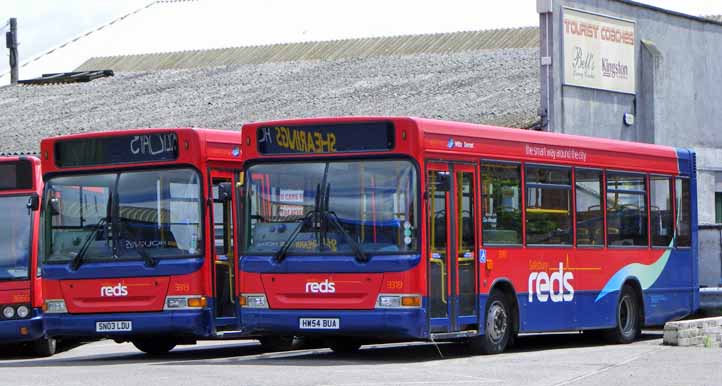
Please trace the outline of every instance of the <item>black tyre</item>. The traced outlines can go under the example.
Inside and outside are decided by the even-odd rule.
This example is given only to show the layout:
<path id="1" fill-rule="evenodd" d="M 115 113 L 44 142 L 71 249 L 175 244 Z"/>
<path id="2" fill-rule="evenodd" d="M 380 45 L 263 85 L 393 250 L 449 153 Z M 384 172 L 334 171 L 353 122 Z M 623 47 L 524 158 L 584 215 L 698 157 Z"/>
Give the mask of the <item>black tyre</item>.
<path id="1" fill-rule="evenodd" d="M 33 350 L 36 355 L 40 357 L 49 357 L 55 354 L 57 349 L 57 341 L 53 338 L 48 337 L 37 340 L 33 343 Z"/>
<path id="2" fill-rule="evenodd" d="M 261 337 L 259 340 L 263 348 L 267 351 L 285 351 L 293 349 L 294 341 L 294 336 L 267 336 L 265 337 Z"/>
<path id="3" fill-rule="evenodd" d="M 616 327 L 607 332 L 607 340 L 613 343 L 624 344 L 630 343 L 637 339 L 641 334 L 641 304 L 635 291 L 629 286 L 626 285 L 622 288 L 616 308 L 615 316 L 616 320 Z"/>
<path id="4" fill-rule="evenodd" d="M 171 339 L 163 338 L 148 338 L 144 339 L 138 339 L 132 341 L 133 345 L 138 349 L 143 352 L 150 355 L 160 355 L 165 354 L 172 350 L 176 346 L 176 342 Z"/>
<path id="5" fill-rule="evenodd" d="M 473 351 L 484 354 L 495 354 L 503 352 L 506 348 L 513 334 L 513 317 L 511 311 L 511 307 L 508 300 L 501 291 L 494 290 L 490 295 L 487 301 L 485 311 L 485 334 L 471 339 L 469 345 Z"/>
<path id="6" fill-rule="evenodd" d="M 348 354 L 353 353 L 358 351 L 362 345 L 356 341 L 343 339 L 335 339 L 337 340 L 332 340 L 328 342 L 329 348 L 336 353 L 341 354 Z"/>

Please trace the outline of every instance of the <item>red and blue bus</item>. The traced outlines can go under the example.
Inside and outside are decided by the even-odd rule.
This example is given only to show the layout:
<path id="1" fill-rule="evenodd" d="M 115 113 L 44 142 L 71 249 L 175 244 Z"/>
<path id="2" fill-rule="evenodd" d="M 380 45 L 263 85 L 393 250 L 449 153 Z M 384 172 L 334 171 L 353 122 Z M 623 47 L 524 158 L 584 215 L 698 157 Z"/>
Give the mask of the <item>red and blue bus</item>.
<path id="1" fill-rule="evenodd" d="M 120 342 L 130 341 L 141 351 L 154 354 L 167 352 L 178 344 L 191 344 L 197 340 L 229 336 L 239 330 L 235 241 L 233 224 L 236 216 L 235 184 L 239 183 L 241 160 L 241 133 L 231 131 L 187 128 L 173 129 L 148 128 L 111 132 L 80 134 L 44 139 L 41 144 L 43 175 L 45 185 L 41 224 L 40 251 L 45 299 L 44 305 L 47 334 L 59 337 L 110 338 Z"/>
<path id="2" fill-rule="evenodd" d="M 54 355 L 56 348 L 56 341 L 46 335 L 42 318 L 42 288 L 40 278 L 36 275 L 38 264 L 36 242 L 38 238 L 39 204 L 42 187 L 40 160 L 36 157 L 22 156 L 18 157 L 0 157 L 0 211 L 5 216 L 0 224 L 0 285 L 0 344 L 27 342 L 32 343 L 36 354 L 43 356 Z"/>
<path id="3" fill-rule="evenodd" d="M 698 308 L 695 154 L 689 150 L 653 145 L 436 120 L 399 117 L 352 117 L 272 121 L 243 125 L 244 185 L 240 260 L 242 329 L 253 335 L 314 337 L 324 339 L 334 351 L 352 351 L 367 343 L 412 340 L 467 340 L 472 348 L 483 353 L 501 353 L 519 333 L 599 330 L 616 342 L 629 343 L 640 335 L 642 326 L 657 325 L 689 314 Z"/>

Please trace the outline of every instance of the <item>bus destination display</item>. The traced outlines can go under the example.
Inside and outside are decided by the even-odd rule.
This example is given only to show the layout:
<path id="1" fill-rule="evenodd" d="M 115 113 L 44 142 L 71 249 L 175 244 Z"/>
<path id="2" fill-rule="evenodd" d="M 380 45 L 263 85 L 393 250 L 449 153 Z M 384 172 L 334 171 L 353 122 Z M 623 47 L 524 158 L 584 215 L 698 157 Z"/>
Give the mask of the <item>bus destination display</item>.
<path id="1" fill-rule="evenodd" d="M 73 167 L 112 164 L 120 164 L 150 162 L 172 161 L 178 159 L 178 142 L 176 133 L 166 132 L 124 136 L 117 136 L 97 138 L 79 139 L 60 141 L 55 144 L 55 159 L 57 167 Z"/>
<path id="2" fill-rule="evenodd" d="M 358 123 L 323 125 L 287 126 L 260 127 L 257 132 L 258 142 L 258 151 L 263 154 L 331 153 L 359 151 L 388 151 L 394 148 L 394 132 L 392 122 L 370 122 L 368 123 Z"/>
<path id="3" fill-rule="evenodd" d="M 0 165 L 0 190 L 9 190 L 32 189 L 33 185 L 32 166 L 31 162 L 21 160 L 14 162 L 7 162 Z"/>

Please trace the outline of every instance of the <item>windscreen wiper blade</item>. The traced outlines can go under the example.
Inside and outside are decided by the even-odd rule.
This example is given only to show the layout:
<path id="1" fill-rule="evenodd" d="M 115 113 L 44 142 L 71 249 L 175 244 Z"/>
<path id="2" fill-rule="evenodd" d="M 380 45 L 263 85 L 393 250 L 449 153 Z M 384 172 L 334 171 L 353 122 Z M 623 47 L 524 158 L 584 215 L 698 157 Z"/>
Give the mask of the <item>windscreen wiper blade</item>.
<path id="1" fill-rule="evenodd" d="M 326 218 L 326 223 L 330 223 L 343 235 L 347 242 L 351 247 L 356 257 L 357 261 L 366 262 L 369 260 L 367 255 L 363 251 L 359 245 L 348 232 L 342 226 L 336 213 L 329 210 L 330 195 L 331 183 L 326 184 L 325 194 L 323 198 L 323 206 L 322 215 Z M 326 237 L 325 233 L 323 237 Z"/>
<path id="2" fill-rule="evenodd" d="M 102 217 L 95 226 L 91 232 L 86 238 L 76 256 L 71 260 L 70 265 L 71 270 L 77 270 L 81 265 L 86 254 L 89 249 L 90 245 L 100 229 L 107 223 L 107 217 Z"/>
<path id="3" fill-rule="evenodd" d="M 274 261 L 279 262 L 283 261 L 290 248 L 303 227 L 308 224 L 309 221 L 317 222 L 316 219 L 321 215 L 319 208 L 321 204 L 320 197 L 320 185 L 317 185 L 315 201 L 313 210 L 305 214 L 299 223 L 274 256 Z M 321 241 L 319 236 L 319 246 Z"/>
<path id="4" fill-rule="evenodd" d="M 281 247 L 274 256 L 274 260 L 277 262 L 281 262 L 285 258 L 288 251 L 297 237 L 303 227 L 314 217 L 319 213 L 315 210 L 309 212 L 303 217 L 299 223 L 292 232 Z"/>
<path id="5" fill-rule="evenodd" d="M 344 229 L 335 213 L 330 211 L 324 212 L 327 221 L 334 225 L 337 230 L 343 235 L 347 242 L 351 247 L 356 257 L 359 262 L 368 262 L 369 258 L 363 251 L 359 245 L 348 232 Z"/>

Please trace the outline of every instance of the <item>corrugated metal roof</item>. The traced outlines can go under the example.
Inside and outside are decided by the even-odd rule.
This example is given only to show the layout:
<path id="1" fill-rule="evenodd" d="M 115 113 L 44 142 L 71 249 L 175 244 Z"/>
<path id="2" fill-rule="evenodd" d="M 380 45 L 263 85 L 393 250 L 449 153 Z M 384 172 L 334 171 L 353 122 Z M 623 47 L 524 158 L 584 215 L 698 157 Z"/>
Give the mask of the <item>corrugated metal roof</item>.
<path id="1" fill-rule="evenodd" d="M 21 57 L 20 78 L 25 79 L 39 77 L 42 73 L 71 72 L 90 58 L 123 55 L 131 55 L 258 46 L 282 43 L 295 43 L 432 33 L 442 33 L 535 25 L 538 18 L 532 4 L 514 10 L 511 15 L 499 10 L 488 10 L 478 2 L 463 0 L 444 0 L 443 8 L 432 2 L 420 3 L 413 0 L 400 0 L 330 1 L 324 0 L 286 1 L 190 0 L 148 1 L 147 5 L 73 38 L 48 51 L 31 58 Z M 179 68 L 172 63 L 179 59 L 173 55 L 162 68 Z M 0 85 L 9 84 L 9 74 L 0 72 Z M 362 45 L 375 42 L 362 40 Z"/>
<path id="2" fill-rule="evenodd" d="M 427 53 L 437 54 L 470 51 L 538 47 L 539 42 L 538 27 L 524 27 L 520 28 L 401 36 L 280 44 L 162 53 L 100 57 L 91 58 L 76 69 L 76 71 L 85 71 L 102 68 L 111 68 L 115 71 L 126 71 L 131 72 L 214 67 L 218 66 L 311 60 L 329 60 L 422 54 Z"/>

